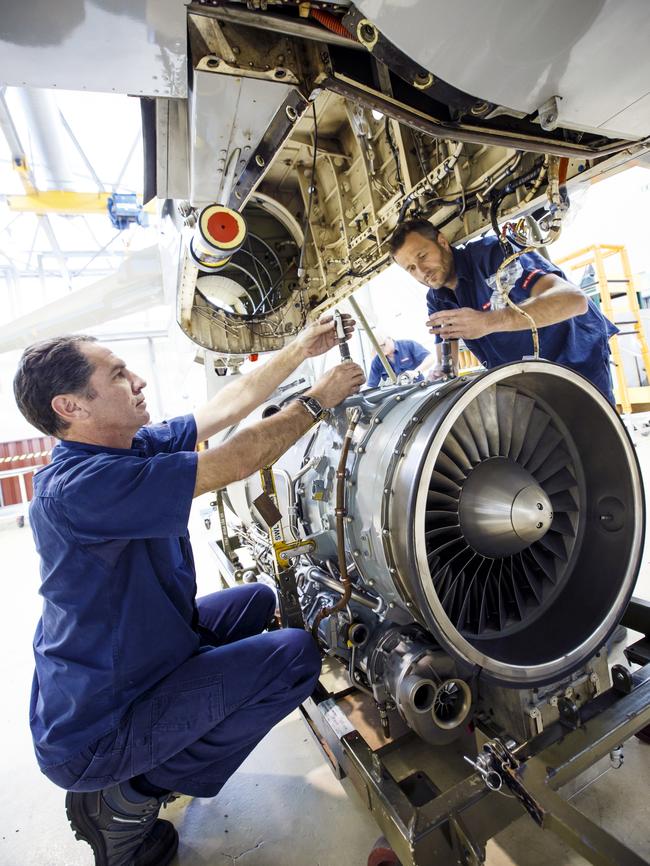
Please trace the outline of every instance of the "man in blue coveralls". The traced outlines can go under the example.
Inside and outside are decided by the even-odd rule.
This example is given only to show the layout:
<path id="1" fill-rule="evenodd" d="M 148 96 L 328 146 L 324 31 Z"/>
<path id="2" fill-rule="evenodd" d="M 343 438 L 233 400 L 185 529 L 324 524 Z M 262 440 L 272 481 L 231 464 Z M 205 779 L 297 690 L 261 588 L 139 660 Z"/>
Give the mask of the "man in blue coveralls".
<path id="1" fill-rule="evenodd" d="M 489 368 L 533 354 L 530 327 L 525 317 L 504 305 L 496 289 L 496 271 L 506 256 L 497 238 L 492 235 L 453 249 L 442 234 L 427 220 L 408 220 L 398 226 L 391 239 L 391 251 L 395 262 L 427 287 L 428 325 L 438 344 L 443 338 L 452 340 L 452 355 L 456 366 L 458 357 L 458 338 L 462 339 L 473 354 Z M 539 357 L 571 368 L 586 377 L 614 404 L 609 362 L 609 338 L 619 331 L 578 288 L 569 283 L 561 270 L 535 252 L 522 255 L 512 264 L 514 285 L 510 293 L 511 299 L 531 316 L 539 329 Z"/>
<path id="2" fill-rule="evenodd" d="M 398 377 L 403 372 L 408 371 L 413 373 L 414 377 L 425 374 L 428 369 L 434 365 L 435 359 L 427 349 L 418 342 L 410 340 L 393 340 L 391 337 L 376 331 L 375 336 L 380 347 L 391 367 Z M 369 387 L 374 388 L 384 379 L 388 379 L 388 375 L 378 355 L 374 356 L 367 382 Z"/>
<path id="3" fill-rule="evenodd" d="M 194 446 L 249 415 L 308 357 L 322 354 L 337 343 L 332 318 L 314 325 L 258 369 L 233 381 L 197 413 L 151 426 L 143 392 L 146 383 L 107 348 L 86 336 L 64 337 L 37 344 L 25 350 L 13 385 L 21 412 L 37 429 L 60 438 L 49 464 L 36 474 L 30 518 L 41 562 L 43 609 L 34 640 L 36 667 L 29 715 L 37 758 L 44 775 L 67 790 L 66 810 L 74 832 L 92 846 L 96 866 L 167 866 L 177 849 L 178 836 L 172 824 L 156 817 L 173 792 L 213 797 L 266 733 L 311 694 L 320 671 L 319 651 L 309 632 L 298 629 L 264 631 L 275 613 L 275 595 L 267 585 L 249 584 L 196 599 L 195 573 L 187 526 L 192 498 L 243 478 L 272 463 L 316 422 L 323 411 L 359 390 L 365 376 L 358 365 L 346 362 L 327 372 L 309 391 L 272 416 L 249 426 L 216 447 L 197 453 Z M 355 323 L 347 316 L 344 323 L 348 338 Z"/>

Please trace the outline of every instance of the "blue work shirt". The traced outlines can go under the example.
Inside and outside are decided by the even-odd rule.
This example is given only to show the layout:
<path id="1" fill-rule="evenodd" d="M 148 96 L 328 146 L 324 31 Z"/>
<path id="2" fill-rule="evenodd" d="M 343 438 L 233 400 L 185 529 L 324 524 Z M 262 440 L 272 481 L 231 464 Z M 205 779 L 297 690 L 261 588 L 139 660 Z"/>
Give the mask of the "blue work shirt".
<path id="1" fill-rule="evenodd" d="M 192 415 L 139 429 L 129 450 L 62 440 L 53 450 L 52 461 L 35 475 L 30 520 L 41 562 L 43 608 L 34 639 L 36 668 L 32 689 L 30 720 L 37 758 L 43 769 L 68 760 L 117 726 L 133 701 L 195 653 L 200 639 L 194 628 L 196 580 L 187 526 L 197 472 L 196 425 Z"/>
<path id="2" fill-rule="evenodd" d="M 429 356 L 430 352 L 417 342 L 409 340 L 395 340 L 393 357 L 387 359 L 391 367 L 397 375 L 404 371 L 414 370 Z M 376 387 L 382 379 L 389 378 L 378 355 L 372 361 L 368 382 L 369 387 Z"/>
<path id="3" fill-rule="evenodd" d="M 569 367 L 586 377 L 603 392 L 610 402 L 614 403 L 609 365 L 609 338 L 619 331 L 588 298 L 588 310 L 583 314 L 552 325 L 541 327 L 538 332 L 540 357 Z M 493 295 L 496 284 L 496 272 L 505 255 L 496 236 L 489 236 L 452 249 L 458 283 L 455 291 L 448 288 L 429 289 L 426 298 L 429 315 L 442 310 L 464 307 L 486 311 L 492 309 Z M 533 349 L 531 330 L 492 333 L 477 339 L 463 339 L 464 343 L 486 368 L 490 368 L 532 355 Z M 509 297 L 517 304 L 528 299 L 535 283 L 546 274 L 554 274 L 566 280 L 562 270 L 537 253 L 525 253 L 514 262 L 518 275 Z M 442 339 L 436 335 L 436 342 Z"/>

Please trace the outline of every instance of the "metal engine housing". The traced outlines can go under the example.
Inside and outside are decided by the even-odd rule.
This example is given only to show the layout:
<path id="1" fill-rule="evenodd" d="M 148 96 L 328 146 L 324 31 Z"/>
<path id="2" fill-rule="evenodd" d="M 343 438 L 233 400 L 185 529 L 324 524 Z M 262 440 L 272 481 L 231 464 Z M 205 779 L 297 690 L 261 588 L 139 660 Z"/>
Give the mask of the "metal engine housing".
<path id="1" fill-rule="evenodd" d="M 352 680 L 372 692 L 379 704 L 395 705 L 409 725 L 430 742 L 444 743 L 471 714 L 481 713 L 481 695 L 506 687 L 530 692 L 543 690 L 548 707 L 532 717 L 548 717 L 555 696 L 573 682 L 597 684 L 580 694 L 584 700 L 602 691 L 608 674 L 602 650 L 626 609 L 639 569 L 644 533 L 644 499 L 640 472 L 633 445 L 613 406 L 587 380 L 567 368 L 541 361 L 523 361 L 437 385 L 399 386 L 367 391 L 333 411 L 330 418 L 296 444 L 277 465 L 279 509 L 289 516 L 293 536 L 313 542 L 310 554 L 294 560 L 305 621 L 312 624 L 320 608 L 341 598 L 335 512 L 336 470 L 351 409 L 361 412 L 347 461 L 345 539 L 353 595 L 346 609 L 322 621 L 318 635 L 329 651 L 347 662 Z M 260 490 L 254 477 L 245 484 L 248 507 Z M 509 730 L 522 728 L 509 718 Z"/>

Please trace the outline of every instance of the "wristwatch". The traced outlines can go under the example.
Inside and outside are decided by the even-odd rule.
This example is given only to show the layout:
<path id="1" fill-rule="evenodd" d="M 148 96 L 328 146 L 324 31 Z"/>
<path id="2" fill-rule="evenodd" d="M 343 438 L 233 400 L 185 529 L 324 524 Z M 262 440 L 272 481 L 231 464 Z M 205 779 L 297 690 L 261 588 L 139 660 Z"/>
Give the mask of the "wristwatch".
<path id="1" fill-rule="evenodd" d="M 300 402 L 306 410 L 312 417 L 315 423 L 319 421 L 328 413 L 316 398 L 304 395 L 300 395 L 295 398 L 295 402 Z"/>

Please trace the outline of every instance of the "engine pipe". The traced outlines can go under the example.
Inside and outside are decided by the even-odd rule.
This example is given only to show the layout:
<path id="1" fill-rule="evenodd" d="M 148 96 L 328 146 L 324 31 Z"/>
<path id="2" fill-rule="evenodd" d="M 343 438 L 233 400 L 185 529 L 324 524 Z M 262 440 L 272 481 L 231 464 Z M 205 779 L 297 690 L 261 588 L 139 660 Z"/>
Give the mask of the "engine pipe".
<path id="1" fill-rule="evenodd" d="M 324 618 L 346 607 L 349 602 L 352 591 L 352 585 L 347 571 L 345 542 L 344 519 L 347 513 L 345 506 L 345 493 L 346 465 L 353 434 L 361 415 L 360 409 L 354 408 L 351 413 L 344 439 L 336 474 L 337 481 L 335 510 L 338 564 L 344 592 L 340 600 L 334 606 L 322 608 L 317 615 L 312 626 L 312 635 L 316 641 L 318 637 L 318 626 Z"/>

